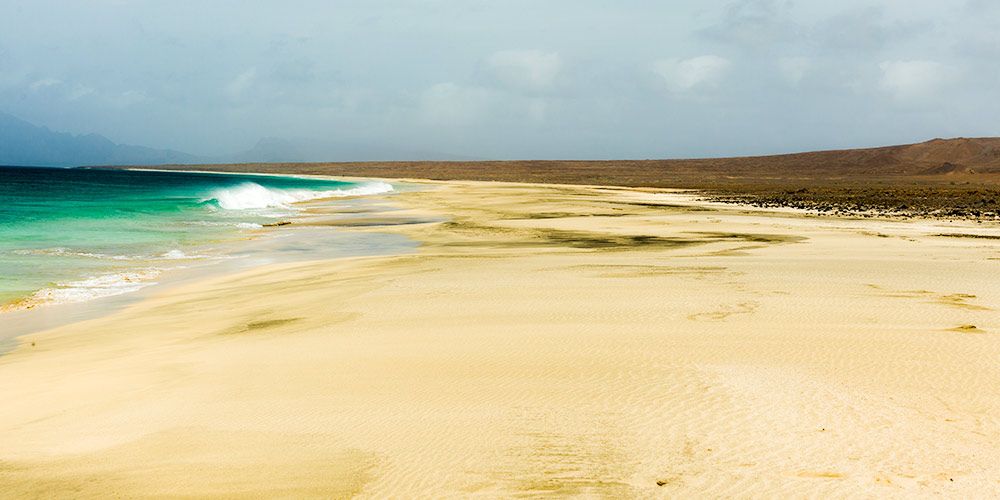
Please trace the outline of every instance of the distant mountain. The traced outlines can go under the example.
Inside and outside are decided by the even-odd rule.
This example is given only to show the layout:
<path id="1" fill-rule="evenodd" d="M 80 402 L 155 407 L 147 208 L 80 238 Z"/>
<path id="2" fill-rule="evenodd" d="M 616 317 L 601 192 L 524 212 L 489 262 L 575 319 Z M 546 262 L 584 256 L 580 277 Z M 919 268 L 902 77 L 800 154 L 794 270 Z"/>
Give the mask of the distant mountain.
<path id="1" fill-rule="evenodd" d="M 139 146 L 117 144 L 98 134 L 76 135 L 52 131 L 45 127 L 37 126 L 8 114 L 0 113 L 0 165 L 39 166 L 118 165 L 147 165 L 169 163 L 201 163 L 207 159 L 176 151 L 156 149 Z"/>
<path id="2" fill-rule="evenodd" d="M 441 153 L 335 141 L 315 141 L 263 138 L 248 150 L 235 154 L 213 157 L 203 157 L 172 150 L 156 149 L 140 146 L 118 144 L 98 134 L 77 135 L 51 131 L 47 127 L 37 126 L 8 114 L 0 113 L 0 165 L 39 166 L 88 166 L 236 163 L 350 161 L 433 160 L 469 160 L 469 158 Z"/>

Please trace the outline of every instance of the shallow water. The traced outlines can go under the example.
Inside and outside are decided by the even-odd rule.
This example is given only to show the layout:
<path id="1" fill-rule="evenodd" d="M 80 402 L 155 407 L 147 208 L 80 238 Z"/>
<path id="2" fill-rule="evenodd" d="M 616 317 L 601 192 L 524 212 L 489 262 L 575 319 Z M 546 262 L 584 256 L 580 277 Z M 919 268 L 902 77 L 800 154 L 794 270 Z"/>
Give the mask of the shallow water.
<path id="1" fill-rule="evenodd" d="M 202 266 L 208 262 L 261 259 L 277 261 L 299 258 L 318 249 L 335 254 L 364 254 L 373 241 L 353 242 L 332 230 L 312 238 L 336 240 L 320 245 L 299 245 L 306 250 L 276 244 L 268 252 L 233 243 L 250 238 L 259 240 L 262 226 L 301 214 L 295 203 L 322 198 L 350 197 L 346 203 L 361 203 L 365 196 L 389 192 L 393 187 L 383 182 L 354 182 L 292 177 L 176 172 L 0 167 L 0 311 L 84 302 L 139 291 L 178 269 Z"/>

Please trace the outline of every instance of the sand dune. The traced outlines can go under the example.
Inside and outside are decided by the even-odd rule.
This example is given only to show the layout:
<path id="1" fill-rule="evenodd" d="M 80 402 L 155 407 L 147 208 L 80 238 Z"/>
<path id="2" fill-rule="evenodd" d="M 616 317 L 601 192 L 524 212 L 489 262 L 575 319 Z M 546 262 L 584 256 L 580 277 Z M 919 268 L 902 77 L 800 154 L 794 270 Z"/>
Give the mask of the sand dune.
<path id="1" fill-rule="evenodd" d="M 25 337 L 20 348 L 0 359 L 0 490 L 11 496 L 237 496 L 400 497 L 573 495 L 623 497 L 1000 496 L 1000 312 L 998 226 L 965 222 L 856 220 L 746 211 L 700 204 L 681 193 L 589 187 L 452 182 L 394 195 L 402 224 L 336 230 L 393 231 L 423 242 L 418 254 L 279 265 L 171 288 L 116 314 Z M 345 226 L 334 213 L 327 223 Z"/>

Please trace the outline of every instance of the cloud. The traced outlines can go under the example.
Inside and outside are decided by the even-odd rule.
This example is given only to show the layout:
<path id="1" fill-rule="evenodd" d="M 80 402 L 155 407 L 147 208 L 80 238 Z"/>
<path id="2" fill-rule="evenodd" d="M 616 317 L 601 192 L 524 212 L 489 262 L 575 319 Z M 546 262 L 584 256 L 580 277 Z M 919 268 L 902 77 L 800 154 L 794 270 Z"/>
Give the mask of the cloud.
<path id="1" fill-rule="evenodd" d="M 900 101 L 908 101 L 924 99 L 933 96 L 943 87 L 957 79 L 957 75 L 954 69 L 935 61 L 925 60 L 902 60 L 898 61 L 884 61 L 879 66 L 882 72 L 879 84 L 881 89 L 891 94 L 896 99 Z"/>
<path id="2" fill-rule="evenodd" d="M 28 89 L 49 103 L 60 102 L 62 106 L 66 106 L 90 103 L 122 109 L 146 100 L 148 96 L 144 90 L 129 90 L 119 91 L 108 89 L 99 89 L 86 85 L 49 77 L 36 80 L 27 85 Z"/>
<path id="3" fill-rule="evenodd" d="M 60 85 L 63 83 L 61 80 L 53 78 L 45 78 L 32 82 L 29 87 L 33 91 L 38 91 L 46 88 Z"/>
<path id="4" fill-rule="evenodd" d="M 165 2 L 128 2 L 128 9 L 113 8 L 108 1 L 64 0 L 57 2 L 20 2 L 0 41 L 0 109 L 41 124 L 74 132 L 99 131 L 117 140 L 216 155 L 245 148 L 263 136 L 318 138 L 335 134 L 364 142 L 389 142 L 414 149 L 434 149 L 481 157 L 642 157 L 753 153 L 911 141 L 938 135 L 998 135 L 1000 35 L 991 23 L 1000 4 L 995 0 L 959 0 L 955 2 L 850 0 L 834 3 L 799 0 L 734 0 L 646 2 L 464 2 L 456 0 L 425 2 L 317 2 L 309 9 L 289 9 L 276 2 L 243 2 L 235 16 L 228 2 L 201 2 L 198 16 L 175 16 Z M 929 71 L 900 64 L 911 60 L 938 61 Z M 911 119 L 917 107 L 925 119 Z"/>
<path id="5" fill-rule="evenodd" d="M 536 50 L 506 50 L 494 53 L 487 60 L 488 65 L 494 76 L 504 84 L 524 90 L 535 91 L 545 90 L 554 84 L 562 68 L 562 64 L 559 54 L 554 52 L 544 52 Z"/>
<path id="6" fill-rule="evenodd" d="M 806 57 L 783 57 L 778 60 L 778 68 L 782 77 L 792 85 L 798 85 L 804 77 L 810 68 L 811 64 L 811 60 Z"/>
<path id="7" fill-rule="evenodd" d="M 226 93 L 233 99 L 239 99 L 244 93 L 254 82 L 256 78 L 257 72 L 256 67 L 251 67 L 233 79 L 225 88 Z"/>
<path id="8" fill-rule="evenodd" d="M 138 90 L 128 90 L 110 98 L 115 106 L 122 108 L 128 107 L 146 100 L 147 96 L 146 92 Z"/>
<path id="9" fill-rule="evenodd" d="M 431 124 L 450 126 L 471 124 L 483 118 L 491 109 L 495 100 L 494 94 L 486 88 L 461 86 L 452 82 L 437 83 L 424 91 L 420 99 L 420 108 L 423 119 Z"/>
<path id="10" fill-rule="evenodd" d="M 540 123 L 545 121 L 548 110 L 548 103 L 543 99 L 535 98 L 533 99 L 529 99 L 526 105 L 526 111 L 525 115 L 534 123 Z"/>
<path id="11" fill-rule="evenodd" d="M 729 4 L 724 11 L 721 21 L 701 31 L 702 35 L 708 38 L 737 45 L 743 48 L 766 46 L 796 37 L 801 28 L 790 20 L 789 12 L 791 8 L 791 2 L 784 0 L 738 0 Z"/>
<path id="12" fill-rule="evenodd" d="M 652 69 L 655 74 L 662 78 L 668 89 L 674 92 L 685 92 L 718 85 L 727 72 L 731 64 L 728 59 L 714 55 L 705 55 L 686 59 L 663 59 L 652 62 Z"/>
<path id="13" fill-rule="evenodd" d="M 72 90 L 68 93 L 67 98 L 68 100 L 73 101 L 95 93 L 94 89 L 87 86 L 78 84 L 74 86 Z"/>
<path id="14" fill-rule="evenodd" d="M 829 14 L 818 16 L 807 14 L 829 9 L 823 7 L 803 5 L 803 2 L 794 3 L 790 0 L 736 0 L 726 6 L 717 22 L 697 32 L 706 39 L 727 44 L 732 50 L 751 51 L 780 50 L 790 47 L 819 54 L 856 54 L 876 51 L 895 44 L 899 44 L 929 32 L 935 27 L 933 22 L 899 14 L 898 10 L 884 5 L 865 5 L 863 1 L 856 5 L 834 6 Z"/>
<path id="15" fill-rule="evenodd" d="M 885 6 L 868 6 L 850 9 L 822 21 L 812 28 L 811 37 L 816 44 L 816 50 L 831 53 L 845 53 L 855 57 L 887 48 L 904 45 L 920 35 L 925 35 L 933 30 L 934 26 L 932 22 L 925 20 L 918 20 L 890 15 Z"/>

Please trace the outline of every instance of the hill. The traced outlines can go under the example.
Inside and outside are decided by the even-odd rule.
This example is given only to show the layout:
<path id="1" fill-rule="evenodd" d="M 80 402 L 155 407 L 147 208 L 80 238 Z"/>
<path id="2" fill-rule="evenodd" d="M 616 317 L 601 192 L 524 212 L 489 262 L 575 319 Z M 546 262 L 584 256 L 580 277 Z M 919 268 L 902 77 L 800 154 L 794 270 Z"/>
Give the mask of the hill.
<path id="1" fill-rule="evenodd" d="M 962 177 L 990 183 L 1000 180 L 1000 138 L 958 138 L 954 139 L 937 139 L 917 144 L 861 149 L 837 150 L 748 157 L 689 159 L 589 161 L 585 160 L 429 161 L 287 163 L 255 163 L 211 164 L 214 170 L 337 175 L 423 178 L 439 180 L 480 180 L 658 187 L 700 187 L 726 184 L 839 180 L 853 182 L 908 179 L 915 181 L 931 181 L 941 177 Z M 165 168 L 192 168 L 184 165 L 170 165 Z"/>
<path id="2" fill-rule="evenodd" d="M 291 140 L 270 137 L 261 139 L 252 147 L 241 152 L 213 157 L 202 157 L 178 151 L 119 144 L 99 134 L 77 135 L 53 131 L 45 127 L 35 125 L 8 114 L 0 113 L 0 165 L 41 166 L 122 165 L 145 166 L 163 164 L 210 164 L 232 162 L 268 162 L 345 161 L 363 159 L 394 160 L 404 159 L 413 160 L 459 160 L 464 158 L 438 152 L 403 149 L 385 145 L 345 142 L 333 138 L 326 140 Z"/>
<path id="3" fill-rule="evenodd" d="M 0 113 L 0 165 L 41 166 L 71 166 L 93 164 L 122 165 L 173 163 L 193 163 L 206 161 L 202 158 L 176 151 L 156 149 L 139 146 L 117 144 L 98 134 L 77 135 L 52 131 L 45 127 L 40 127 L 7 114 Z"/>
<path id="4" fill-rule="evenodd" d="M 169 165 L 161 168 L 188 169 L 207 169 L 221 171 L 333 175 L 371 177 L 579 184 L 638 187 L 698 189 L 715 199 L 764 206 L 788 206 L 813 209 L 823 212 L 881 213 L 975 217 L 996 217 L 1000 209 L 1000 138 L 936 139 L 918 144 L 750 157 L 662 160 L 576 161 L 481 161 L 447 162 L 436 161 L 218 164 L 197 166 Z"/>

